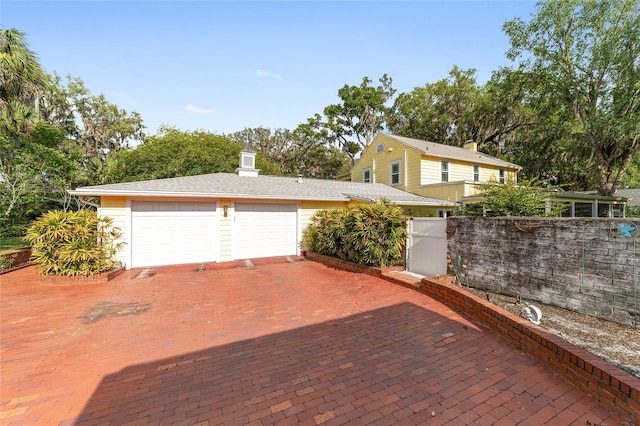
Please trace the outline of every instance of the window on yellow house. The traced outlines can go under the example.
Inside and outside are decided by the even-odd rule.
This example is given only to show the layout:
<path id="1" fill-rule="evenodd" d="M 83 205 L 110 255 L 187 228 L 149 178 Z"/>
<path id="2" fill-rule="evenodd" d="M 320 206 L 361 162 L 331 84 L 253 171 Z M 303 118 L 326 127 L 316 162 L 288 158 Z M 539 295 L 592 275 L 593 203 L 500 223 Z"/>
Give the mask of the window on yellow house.
<path id="1" fill-rule="evenodd" d="M 504 184 L 505 182 L 505 170 L 503 169 L 499 169 L 499 182 Z"/>
<path id="2" fill-rule="evenodd" d="M 391 163 L 390 164 L 390 181 L 391 185 L 399 185 L 400 183 L 400 161 L 396 161 Z"/>
<path id="3" fill-rule="evenodd" d="M 441 161 L 441 181 L 444 182 L 448 182 L 449 180 L 449 162 L 447 161 Z"/>
<path id="4" fill-rule="evenodd" d="M 368 168 L 363 170 L 363 182 L 366 183 L 371 183 L 371 168 Z"/>
<path id="5" fill-rule="evenodd" d="M 480 180 L 480 166 L 478 165 L 474 165 L 473 168 L 473 181 L 475 182 L 479 182 Z"/>

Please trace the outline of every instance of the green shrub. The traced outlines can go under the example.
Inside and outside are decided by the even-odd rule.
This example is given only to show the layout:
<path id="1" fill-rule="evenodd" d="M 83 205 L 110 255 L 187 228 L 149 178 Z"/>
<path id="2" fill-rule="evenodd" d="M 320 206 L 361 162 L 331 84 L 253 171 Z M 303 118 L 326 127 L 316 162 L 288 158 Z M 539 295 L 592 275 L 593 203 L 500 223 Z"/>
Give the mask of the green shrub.
<path id="1" fill-rule="evenodd" d="M 15 257 L 15 255 L 10 256 L 6 255 L 0 254 L 0 272 L 2 272 L 11 268 L 13 264 Z"/>
<path id="2" fill-rule="evenodd" d="M 376 203 L 359 205 L 346 209 L 319 210 L 311 219 L 311 223 L 303 234 L 302 243 L 303 248 L 321 254 L 336 257 L 365 266 L 378 266 L 383 267 L 403 264 L 405 245 L 407 237 L 406 223 L 407 219 L 400 207 L 383 200 Z"/>
<path id="3" fill-rule="evenodd" d="M 480 196 L 484 198 L 481 202 L 464 206 L 453 214 L 459 216 L 513 216 L 517 217 L 532 216 L 559 216 L 566 206 L 554 199 L 554 193 L 552 189 L 543 187 L 535 180 L 522 179 L 517 182 L 510 181 L 503 184 L 494 180 L 477 186 L 481 191 Z"/>
<path id="4" fill-rule="evenodd" d="M 114 269 L 116 265 L 113 259 L 116 252 L 122 247 L 123 243 L 116 243 L 121 236 L 120 232 L 112 227 L 113 219 L 104 217 L 99 217 L 95 211 L 83 210 L 75 212 L 49 211 L 38 219 L 30 226 L 24 239 L 31 244 L 33 250 L 34 262 L 39 266 L 41 275 L 62 275 L 71 276 L 96 274 Z"/>

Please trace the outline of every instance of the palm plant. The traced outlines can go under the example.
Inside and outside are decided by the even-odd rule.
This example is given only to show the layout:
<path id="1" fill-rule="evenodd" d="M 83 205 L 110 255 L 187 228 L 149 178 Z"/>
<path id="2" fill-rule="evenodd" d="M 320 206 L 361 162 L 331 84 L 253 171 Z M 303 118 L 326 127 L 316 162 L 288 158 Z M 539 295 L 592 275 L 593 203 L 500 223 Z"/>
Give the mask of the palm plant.
<path id="1" fill-rule="evenodd" d="M 401 208 L 385 200 L 376 203 L 357 205 L 347 209 L 335 209 L 318 211 L 313 217 L 311 223 L 304 233 L 302 242 L 305 248 L 318 253 L 339 258 L 366 266 L 378 266 L 383 267 L 402 264 L 404 257 L 404 251 L 407 234 L 406 224 L 407 218 Z"/>
<path id="2" fill-rule="evenodd" d="M 24 239 L 31 244 L 33 250 L 34 262 L 39 266 L 41 275 L 66 275 L 70 276 L 85 275 L 92 275 L 111 270 L 116 267 L 116 262 L 112 259 L 125 243 L 117 241 L 121 238 L 120 230 L 113 228 L 113 218 L 99 217 L 95 211 L 81 210 L 75 212 L 49 211 L 33 223 L 29 229 Z"/>
<path id="3" fill-rule="evenodd" d="M 17 29 L 0 29 L 0 123 L 3 132 L 22 132 L 32 115 L 26 110 L 33 109 L 37 96 L 45 81 L 45 74 L 39 63 L 36 54 L 30 50 L 25 38 L 25 34 Z"/>

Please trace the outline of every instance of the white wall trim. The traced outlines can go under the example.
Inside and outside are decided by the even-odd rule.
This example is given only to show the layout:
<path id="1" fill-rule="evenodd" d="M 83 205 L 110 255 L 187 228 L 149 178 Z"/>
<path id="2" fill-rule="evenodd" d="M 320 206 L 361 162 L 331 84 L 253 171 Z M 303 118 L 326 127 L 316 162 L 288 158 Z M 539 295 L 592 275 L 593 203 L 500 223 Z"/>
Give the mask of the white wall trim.
<path id="1" fill-rule="evenodd" d="M 125 263 L 126 269 L 131 269 L 132 261 L 132 200 L 129 198 L 125 198 L 125 226 L 126 230 L 125 243 Z"/>

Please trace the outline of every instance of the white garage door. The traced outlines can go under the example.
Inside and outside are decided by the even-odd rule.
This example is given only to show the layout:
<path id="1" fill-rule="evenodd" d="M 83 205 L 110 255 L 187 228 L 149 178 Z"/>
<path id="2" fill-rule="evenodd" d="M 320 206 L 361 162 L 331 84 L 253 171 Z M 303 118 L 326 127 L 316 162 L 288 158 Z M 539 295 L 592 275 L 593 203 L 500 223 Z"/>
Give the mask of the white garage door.
<path id="1" fill-rule="evenodd" d="M 132 236 L 131 259 L 132 267 L 154 266 L 217 261 L 217 233 L 216 204 L 200 202 L 157 202 L 135 201 L 132 204 Z"/>
<path id="2" fill-rule="evenodd" d="M 234 259 L 244 259 L 292 255 L 297 254 L 297 204 L 260 203 L 235 203 L 235 211 L 233 233 Z"/>

